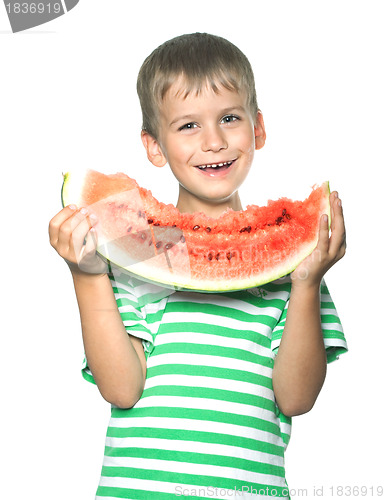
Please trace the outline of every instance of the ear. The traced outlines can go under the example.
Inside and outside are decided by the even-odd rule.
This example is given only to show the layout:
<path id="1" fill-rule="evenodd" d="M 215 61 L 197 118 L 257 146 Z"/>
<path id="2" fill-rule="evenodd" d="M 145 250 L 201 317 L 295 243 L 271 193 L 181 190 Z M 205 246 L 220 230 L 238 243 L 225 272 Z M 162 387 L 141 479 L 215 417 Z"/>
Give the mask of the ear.
<path id="1" fill-rule="evenodd" d="M 168 162 L 157 140 L 145 130 L 142 130 L 141 134 L 141 138 L 144 146 L 147 152 L 147 156 L 149 160 L 154 166 L 158 167 L 162 167 Z"/>
<path id="2" fill-rule="evenodd" d="M 260 149 L 264 146 L 266 138 L 266 135 L 264 123 L 262 112 L 258 109 L 256 120 L 254 127 L 255 143 L 255 148 L 256 150 Z"/>

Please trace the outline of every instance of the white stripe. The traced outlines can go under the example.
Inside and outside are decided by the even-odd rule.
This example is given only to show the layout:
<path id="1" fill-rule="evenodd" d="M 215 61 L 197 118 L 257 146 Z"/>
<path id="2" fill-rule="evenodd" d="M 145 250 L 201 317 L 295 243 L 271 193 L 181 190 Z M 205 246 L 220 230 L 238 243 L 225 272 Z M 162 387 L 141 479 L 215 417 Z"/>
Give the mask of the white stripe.
<path id="1" fill-rule="evenodd" d="M 320 297 L 321 302 L 327 302 L 333 304 L 333 301 L 330 294 L 328 293 L 322 293 L 321 292 Z"/>
<path id="2" fill-rule="evenodd" d="M 115 458 L 113 457 L 105 456 L 104 461 L 104 466 L 111 467 L 131 467 L 143 470 L 159 470 L 185 474 L 187 473 L 196 476 L 207 476 L 222 477 L 228 479 L 240 480 L 246 483 L 255 483 L 268 484 L 272 486 L 285 486 L 284 479 L 278 476 L 248 471 L 247 470 L 207 464 L 199 464 L 165 460 L 150 459 L 119 457 Z M 120 482 L 119 486 L 125 488 L 132 488 L 136 480 L 133 478 L 119 478 L 115 480 Z M 103 479 L 107 481 L 115 478 L 104 477 Z"/>
<path id="3" fill-rule="evenodd" d="M 113 487 L 120 487 L 154 492 L 174 494 L 177 499 L 192 496 L 196 496 L 204 498 L 218 498 L 226 500 L 234 500 L 234 498 L 239 498 L 242 500 L 266 500 L 267 496 L 263 493 L 260 495 L 252 491 L 252 487 L 245 482 L 243 488 L 232 489 L 216 488 L 210 486 L 206 487 L 194 485 L 172 483 L 160 481 L 156 481 L 145 479 L 128 479 L 108 477 L 101 477 L 100 486 Z M 104 497 L 96 496 L 95 500 L 116 500 L 116 497 Z M 289 497 L 278 497 L 284 500 Z M 130 500 L 130 497 L 124 497 L 128 500 Z"/>
<path id="4" fill-rule="evenodd" d="M 127 290 L 126 288 L 125 293 L 116 292 L 115 294 L 115 298 L 118 299 L 123 299 L 135 303 L 133 304 L 125 304 L 133 307 L 137 306 L 137 299 L 128 288 Z M 125 287 L 123 286 L 124 287 L 117 285 L 115 286 L 121 288 L 125 289 Z"/>
<path id="5" fill-rule="evenodd" d="M 122 305 L 118 308 L 120 313 L 128 313 L 135 314 L 135 316 L 139 319 L 144 319 L 144 315 L 142 314 L 140 310 L 138 310 L 133 306 L 130 304 L 125 304 L 127 305 Z"/>
<path id="6" fill-rule="evenodd" d="M 246 404 L 230 402 L 207 398 L 202 398 L 171 396 L 149 396 L 139 400 L 135 406 L 135 408 L 167 407 L 172 408 L 208 410 L 219 412 L 229 413 L 251 417 L 256 417 L 255 406 Z M 278 422 L 274 422 L 274 413 L 271 412 L 262 408 L 258 408 L 258 418 L 266 421 L 270 423 L 275 423 L 279 426 Z"/>
<path id="7" fill-rule="evenodd" d="M 261 290 L 265 290 L 267 293 L 262 299 L 266 301 L 273 300 L 277 299 L 286 302 L 290 295 L 288 291 L 280 289 L 281 285 L 279 284 L 274 287 L 278 289 L 276 291 L 270 290 L 265 289 L 262 285 L 260 288 Z"/>
<path id="8" fill-rule="evenodd" d="M 232 358 L 199 354 L 179 353 L 167 353 L 149 357 L 148 366 L 160 366 L 169 364 L 199 366 L 199 365 L 230 369 L 241 370 L 252 373 L 263 374 L 263 372 L 270 369 L 256 363 Z M 269 348 L 270 358 L 272 354 Z"/>
<path id="9" fill-rule="evenodd" d="M 152 302 L 145 305 L 145 309 L 147 314 L 154 314 L 158 312 L 159 310 L 164 309 L 167 303 L 167 300 L 163 298 L 161 301 L 157 302 Z"/>
<path id="10" fill-rule="evenodd" d="M 277 466 L 284 467 L 284 462 L 282 457 L 276 455 L 240 447 L 214 443 L 166 439 L 160 438 L 145 438 L 127 437 L 125 438 L 107 437 L 105 442 L 107 446 L 115 448 L 124 448 L 129 447 L 149 449 L 154 450 L 184 452 L 201 453 L 204 448 L 204 454 L 209 454 L 244 459 L 260 463 L 270 464 Z M 143 456 L 147 455 L 144 451 Z"/>
<path id="11" fill-rule="evenodd" d="M 208 313 L 187 311 L 173 311 L 168 312 L 166 311 L 163 316 L 163 322 L 165 325 L 178 323 L 181 325 L 188 325 L 188 323 L 200 323 L 224 327 L 230 329 L 242 331 L 242 330 L 255 331 L 261 333 L 272 330 L 268 326 L 258 320 L 258 315 L 254 315 L 254 320 L 242 320 L 229 317 L 221 316 L 207 312 Z M 279 309 L 275 309 L 275 314 L 271 315 L 276 322 L 280 318 L 281 312 Z"/>
<path id="12" fill-rule="evenodd" d="M 321 315 L 324 314 L 330 315 L 334 315 L 338 317 L 337 311 L 336 310 L 333 304 L 330 308 L 326 307 L 322 307 L 320 310 Z"/>
<path id="13" fill-rule="evenodd" d="M 131 320 L 123 320 L 123 323 L 128 333 L 133 335 L 140 336 L 143 332 L 143 336 L 152 343 L 154 342 L 153 335 L 156 335 L 157 331 L 159 327 L 159 322 L 151 324 L 149 324 L 144 320 L 141 319 L 137 321 Z M 130 327 L 140 324 L 144 329 L 144 330 L 135 331 L 131 332 Z"/>
<path id="14" fill-rule="evenodd" d="M 339 323 L 325 323 L 321 322 L 322 330 L 324 330 L 324 334 L 327 333 L 328 330 L 335 330 L 342 333 L 343 331 L 342 325 Z"/>
<path id="15" fill-rule="evenodd" d="M 186 302 L 198 304 L 205 304 L 209 303 L 211 305 L 217 306 L 231 310 L 239 311 L 254 315 L 262 314 L 275 316 L 280 309 L 275 307 L 269 306 L 264 307 L 247 302 L 241 298 L 231 297 L 220 295 L 210 294 L 209 302 L 206 294 L 198 294 L 190 293 L 186 294 L 176 293 L 173 297 L 168 300 L 175 303 L 180 302 Z M 269 294 L 269 300 L 273 294 L 274 298 L 279 299 L 286 302 L 287 296 L 287 292 L 279 292 L 277 293 Z"/>
<path id="16" fill-rule="evenodd" d="M 204 293 L 191 291 L 189 292 L 176 293 L 171 300 L 176 301 L 185 301 L 199 303 L 207 302 L 208 297 L 213 304 L 218 303 L 218 304 L 227 303 L 222 300 L 225 299 L 228 303 L 245 302 L 242 298 L 238 298 L 233 295 L 229 296 L 221 293 Z M 282 283 L 276 283 L 272 282 L 268 285 L 275 285 L 272 287 L 277 289 L 274 291 L 266 290 L 263 285 L 259 287 L 252 288 L 244 290 L 253 295 L 255 295 L 255 290 L 258 289 L 266 291 L 267 295 L 262 299 L 270 298 L 286 300 L 288 296 L 288 292 L 282 289 Z"/>
<path id="17" fill-rule="evenodd" d="M 325 345 L 326 345 L 329 347 L 347 347 L 347 344 L 345 339 L 339 338 L 332 337 L 328 338 L 325 338 L 324 341 Z"/>
<path id="18" fill-rule="evenodd" d="M 156 335 L 159 329 L 159 327 L 161 323 L 161 321 L 159 321 L 152 323 L 148 323 L 146 324 L 147 328 L 151 331 L 154 336 Z"/>
<path id="19" fill-rule="evenodd" d="M 111 285 L 116 288 L 119 288 L 127 292 L 128 295 L 134 298 L 134 299 L 136 303 L 137 297 L 134 287 L 130 281 L 125 282 L 120 280 L 110 278 Z M 114 271 L 114 276 L 116 279 L 115 272 L 115 268 Z"/>
<path id="20" fill-rule="evenodd" d="M 260 430 L 256 428 L 233 424 L 211 421 L 194 420 L 185 418 L 141 417 L 117 418 L 111 417 L 109 425 L 110 428 L 151 428 L 202 431 L 202 425 L 205 432 L 213 432 L 221 434 L 231 435 L 253 439 L 280 446 L 284 446 L 280 437 L 265 431 Z M 277 424 L 283 429 L 290 430 L 290 426 L 277 421 Z"/>
<path id="21" fill-rule="evenodd" d="M 157 346 L 178 343 L 196 344 L 199 345 L 225 347 L 243 350 L 249 352 L 251 352 L 271 358 L 271 350 L 272 349 L 260 346 L 257 342 L 245 339 L 232 337 L 223 337 L 219 335 L 206 333 L 188 332 L 180 331 L 182 332 L 177 332 L 163 333 L 157 336 L 155 344 Z M 269 372 L 267 376 L 271 376 L 271 372 Z M 215 348 L 212 353 L 215 355 Z M 265 354 L 261 354 L 262 351 Z"/>
<path id="22" fill-rule="evenodd" d="M 281 432 L 290 436 L 291 432 L 291 424 L 286 423 L 284 422 L 280 422 Z"/>
<path id="23" fill-rule="evenodd" d="M 208 388 L 231 391 L 244 394 L 252 395 L 256 395 L 256 383 L 245 382 L 229 379 L 225 379 L 206 376 L 194 376 L 177 374 L 175 375 L 159 375 L 148 378 L 145 383 L 145 389 L 160 386 L 168 386 L 173 387 L 178 386 Z M 258 386 L 258 396 L 274 401 L 274 394 L 272 390 L 263 386 Z"/>

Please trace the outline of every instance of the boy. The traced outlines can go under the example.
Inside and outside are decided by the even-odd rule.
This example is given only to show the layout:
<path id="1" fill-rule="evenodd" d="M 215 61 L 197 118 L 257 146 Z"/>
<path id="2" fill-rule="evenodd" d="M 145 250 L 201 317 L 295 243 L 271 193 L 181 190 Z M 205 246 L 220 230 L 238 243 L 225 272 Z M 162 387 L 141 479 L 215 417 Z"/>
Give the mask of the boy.
<path id="1" fill-rule="evenodd" d="M 321 218 L 318 247 L 289 277 L 256 289 L 227 294 L 209 294 L 166 291 L 133 279 L 116 270 L 107 275 L 105 265 L 95 253 L 95 218 L 88 208 L 65 207 L 50 223 L 50 243 L 67 262 L 72 274 L 79 306 L 86 357 L 84 376 L 96 383 L 103 397 L 113 405 L 102 473 L 96 498 L 171 498 L 181 496 L 234 498 L 289 497 L 284 472 L 284 450 L 290 436 L 290 417 L 307 412 L 312 408 L 324 381 L 327 361 L 346 349 L 345 340 L 323 278 L 324 274 L 345 253 L 345 233 L 341 202 L 336 191 L 330 196 L 332 220 L 330 238 L 327 215 Z M 242 210 L 238 189 L 248 174 L 255 151 L 263 147 L 266 137 L 263 118 L 257 104 L 253 73 L 244 54 L 228 41 L 212 35 L 196 33 L 175 38 L 158 47 L 144 62 L 138 77 L 138 91 L 143 114 L 142 140 L 150 162 L 159 168 L 168 163 L 179 184 L 178 208 L 182 212 L 202 211 L 216 218 L 227 208 Z M 320 304 L 336 317 L 331 325 L 323 321 Z M 80 255 L 74 250 L 81 247 Z"/>

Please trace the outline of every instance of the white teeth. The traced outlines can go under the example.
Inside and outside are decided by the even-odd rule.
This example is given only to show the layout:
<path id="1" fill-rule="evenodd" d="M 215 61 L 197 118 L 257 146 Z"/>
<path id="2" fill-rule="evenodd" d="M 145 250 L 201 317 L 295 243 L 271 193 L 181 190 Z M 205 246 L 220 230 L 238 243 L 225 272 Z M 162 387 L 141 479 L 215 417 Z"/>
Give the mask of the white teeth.
<path id="1" fill-rule="evenodd" d="M 208 168 L 206 167 L 214 168 L 221 167 L 225 165 L 230 165 L 234 162 L 233 161 L 229 161 L 227 162 L 220 163 L 216 164 L 200 165 L 199 164 L 198 168 L 203 169 Z"/>

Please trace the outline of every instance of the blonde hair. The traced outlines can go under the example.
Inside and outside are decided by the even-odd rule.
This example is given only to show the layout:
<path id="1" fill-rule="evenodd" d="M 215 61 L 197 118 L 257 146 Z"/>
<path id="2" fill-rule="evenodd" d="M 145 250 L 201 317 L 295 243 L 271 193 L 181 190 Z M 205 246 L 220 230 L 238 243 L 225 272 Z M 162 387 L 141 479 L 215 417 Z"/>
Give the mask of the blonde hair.
<path id="1" fill-rule="evenodd" d="M 247 104 L 251 113 L 256 117 L 258 109 L 254 77 L 250 63 L 246 57 L 237 47 L 227 40 L 221 37 L 205 33 L 195 33 L 182 35 L 165 42 L 152 52 L 145 60 L 139 72 L 137 83 L 137 90 L 141 106 L 143 118 L 142 129 L 146 131 L 156 139 L 158 135 L 158 123 L 159 107 L 168 90 L 178 77 L 182 77 L 186 87 L 184 91 L 184 99 L 195 89 L 196 95 L 208 84 L 215 93 L 219 93 L 221 86 L 229 90 L 240 92 L 244 90 L 247 96 Z"/>

